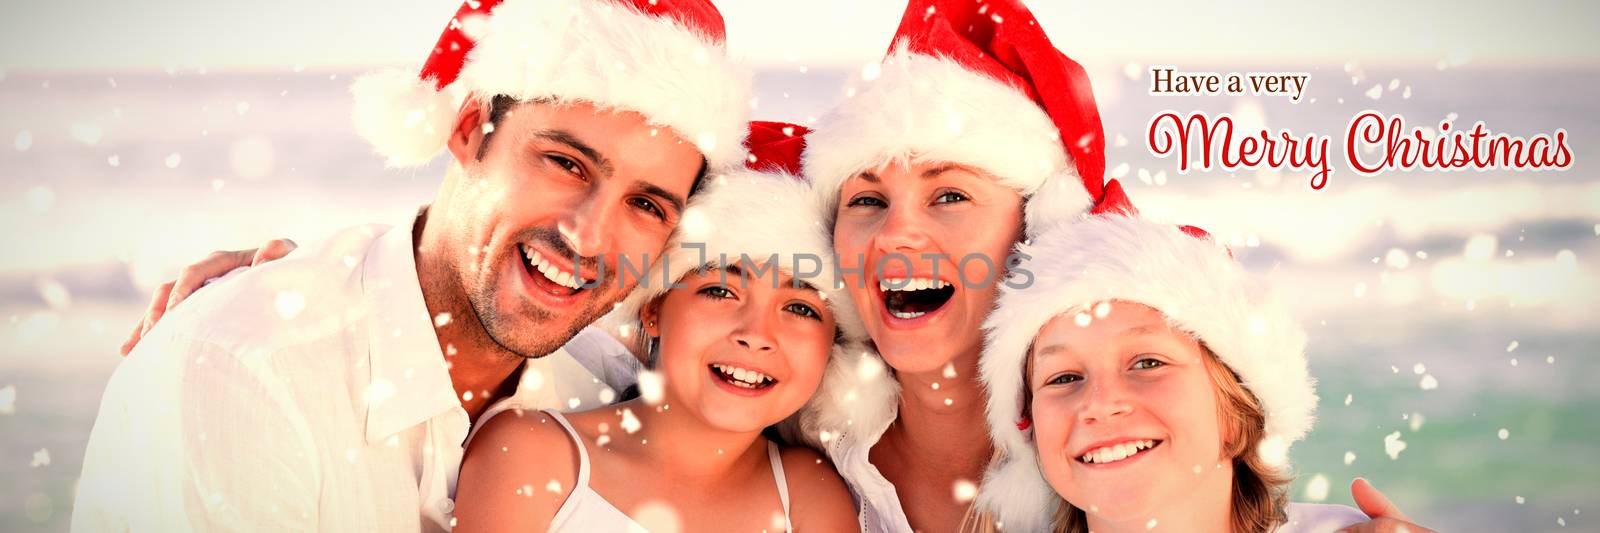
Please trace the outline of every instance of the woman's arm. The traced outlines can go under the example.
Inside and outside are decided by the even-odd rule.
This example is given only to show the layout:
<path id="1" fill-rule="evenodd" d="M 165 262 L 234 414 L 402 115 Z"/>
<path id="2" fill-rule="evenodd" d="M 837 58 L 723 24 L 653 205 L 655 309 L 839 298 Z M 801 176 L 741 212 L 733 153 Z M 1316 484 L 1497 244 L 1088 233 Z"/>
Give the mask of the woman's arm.
<path id="1" fill-rule="evenodd" d="M 501 531 L 524 533 L 547 531 L 559 508 L 572 491 L 577 475 L 579 460 L 573 443 L 556 420 L 541 412 L 514 410 L 503 411 L 486 421 L 469 442 L 462 464 L 456 494 L 454 531 L 462 533 Z"/>
<path id="2" fill-rule="evenodd" d="M 802 447 L 788 447 L 780 451 L 790 495 L 791 506 L 790 515 L 795 532 L 827 532 L 860 530 L 853 499 L 846 485 L 829 460 L 810 448 Z"/>
<path id="3" fill-rule="evenodd" d="M 203 259 L 180 270 L 178 278 L 160 285 L 155 289 L 145 315 L 135 326 L 129 337 L 120 348 L 121 355 L 126 356 L 146 333 L 160 320 L 165 313 L 175 307 L 209 280 L 222 276 L 240 267 L 251 267 L 282 258 L 298 246 L 287 238 L 270 240 L 257 249 L 213 252 Z"/>

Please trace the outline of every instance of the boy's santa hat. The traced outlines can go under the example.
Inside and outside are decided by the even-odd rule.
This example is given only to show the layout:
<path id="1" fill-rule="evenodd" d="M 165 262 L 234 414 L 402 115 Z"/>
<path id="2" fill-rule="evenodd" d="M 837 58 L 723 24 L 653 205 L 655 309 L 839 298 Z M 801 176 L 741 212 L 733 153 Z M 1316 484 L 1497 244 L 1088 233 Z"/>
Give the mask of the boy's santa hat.
<path id="1" fill-rule="evenodd" d="M 689 272 L 709 265 L 719 267 L 749 261 L 752 268 L 775 268 L 818 289 L 833 313 L 843 341 L 865 339 L 864 329 L 838 278 L 829 229 L 820 221 L 809 203 L 809 184 L 797 176 L 808 129 L 798 125 L 775 122 L 751 122 L 748 128 L 746 168 L 710 176 L 701 190 L 691 197 L 662 257 L 655 261 L 633 291 L 604 320 L 606 325 L 635 324 L 644 305 L 667 292 Z"/>
<path id="2" fill-rule="evenodd" d="M 831 216 L 837 206 L 841 183 L 858 173 L 895 160 L 915 159 L 966 164 L 988 172 L 1029 199 L 1024 216 L 1029 227 L 1043 222 L 1035 214 L 1087 210 L 1104 194 L 1104 133 L 1088 78 L 1082 66 L 1056 49 L 1030 12 L 1017 0 L 911 0 L 886 59 L 863 70 L 860 82 L 846 89 L 846 99 L 816 123 L 804 167 L 817 192 L 819 206 Z"/>
<path id="3" fill-rule="evenodd" d="M 1024 365 L 1039 330 L 1052 319 L 1067 313 L 1088 312 L 1099 302 L 1115 300 L 1142 304 L 1163 312 L 1172 326 L 1193 336 L 1218 357 L 1259 401 L 1265 415 L 1265 436 L 1258 450 L 1268 463 L 1286 467 L 1288 445 L 1304 437 L 1312 426 L 1317 398 L 1307 368 L 1304 331 L 1265 286 L 1244 271 L 1227 250 L 1199 228 L 1159 224 L 1140 218 L 1130 205 L 1103 204 L 1088 215 L 1051 221 L 1018 250 L 1030 257 L 1018 267 L 1032 271 L 1035 281 L 1026 288 L 1002 287 L 996 308 L 985 324 L 987 339 L 980 370 L 988 392 L 987 416 L 992 438 L 1001 458 L 990 465 L 978 501 L 1011 531 L 1043 531 L 1061 499 L 1043 477 L 1024 410 L 1025 388 Z"/>
<path id="4" fill-rule="evenodd" d="M 415 166 L 431 160 L 444 146 L 458 110 L 469 93 L 485 98 L 503 94 L 524 101 L 586 102 L 608 109 L 634 111 L 694 142 L 713 168 L 735 165 L 743 154 L 738 142 L 745 134 L 749 88 L 747 76 L 726 58 L 724 27 L 719 11 L 707 0 L 467 0 L 452 18 L 419 73 L 390 69 L 366 75 L 354 82 L 356 129 L 394 166 Z"/>

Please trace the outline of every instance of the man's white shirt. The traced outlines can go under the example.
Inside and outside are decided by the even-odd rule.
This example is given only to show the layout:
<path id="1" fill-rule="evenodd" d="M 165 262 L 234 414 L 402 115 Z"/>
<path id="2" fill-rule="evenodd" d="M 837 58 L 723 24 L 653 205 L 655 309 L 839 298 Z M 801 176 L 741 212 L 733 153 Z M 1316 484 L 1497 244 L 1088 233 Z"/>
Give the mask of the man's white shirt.
<path id="1" fill-rule="evenodd" d="M 196 293 L 154 327 L 114 373 L 106 389 L 86 454 L 73 515 L 73 531 L 411 531 L 449 529 L 455 480 L 470 426 L 450 379 L 434 328 L 450 328 L 450 318 L 430 316 L 424 304 L 413 258 L 412 222 L 393 228 L 373 224 L 342 231 L 324 243 L 302 249 L 281 260 L 243 271 Z M 559 352 L 525 363 L 515 395 L 496 403 L 482 419 L 507 408 L 572 410 L 597 407 L 634 381 L 638 363 L 624 346 L 599 329 L 588 327 Z"/>

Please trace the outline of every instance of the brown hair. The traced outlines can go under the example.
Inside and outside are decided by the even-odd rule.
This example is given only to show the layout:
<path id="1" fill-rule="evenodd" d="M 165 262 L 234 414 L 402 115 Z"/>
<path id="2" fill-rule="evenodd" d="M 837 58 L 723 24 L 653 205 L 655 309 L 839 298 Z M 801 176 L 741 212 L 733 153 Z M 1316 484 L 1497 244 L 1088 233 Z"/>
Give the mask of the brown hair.
<path id="1" fill-rule="evenodd" d="M 1234 475 L 1231 493 L 1230 522 L 1235 533 L 1264 533 L 1287 521 L 1287 491 L 1291 478 L 1288 473 L 1270 464 L 1261 457 L 1257 447 L 1265 437 L 1265 414 L 1257 397 L 1244 387 L 1236 373 L 1223 364 L 1205 344 L 1200 343 L 1204 365 L 1215 387 L 1219 400 L 1218 418 L 1224 439 L 1223 454 L 1232 458 Z M 1061 499 L 1058 507 L 1054 510 L 1048 531 L 1055 533 L 1089 533 L 1087 514 Z M 963 531 L 990 533 L 996 531 L 992 514 L 984 512 L 963 521 Z M 1031 346 L 1024 367 L 1024 410 L 1031 402 L 1031 389 L 1027 386 L 1032 366 Z"/>

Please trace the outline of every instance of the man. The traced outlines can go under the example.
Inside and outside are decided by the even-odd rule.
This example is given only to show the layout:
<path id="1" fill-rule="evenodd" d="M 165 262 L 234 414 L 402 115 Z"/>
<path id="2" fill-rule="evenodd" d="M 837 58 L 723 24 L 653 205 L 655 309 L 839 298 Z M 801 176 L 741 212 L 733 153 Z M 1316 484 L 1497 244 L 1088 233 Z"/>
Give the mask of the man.
<path id="1" fill-rule="evenodd" d="M 469 427 L 494 404 L 547 403 L 581 384 L 533 365 L 614 306 L 637 282 L 617 267 L 658 256 L 698 181 L 715 168 L 740 164 L 748 82 L 724 58 L 722 17 L 706 0 L 469 0 L 451 20 L 418 77 L 392 71 L 364 77 L 355 84 L 357 129 L 396 165 L 420 164 L 445 148 L 453 161 L 432 204 L 398 226 L 351 229 L 279 261 L 234 276 L 198 294 L 148 332 L 110 380 L 88 446 L 73 519 L 74 531 L 151 530 L 399 531 L 449 529 L 454 480 Z"/>

